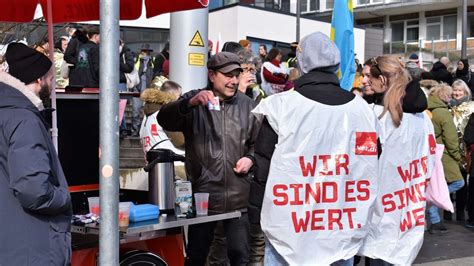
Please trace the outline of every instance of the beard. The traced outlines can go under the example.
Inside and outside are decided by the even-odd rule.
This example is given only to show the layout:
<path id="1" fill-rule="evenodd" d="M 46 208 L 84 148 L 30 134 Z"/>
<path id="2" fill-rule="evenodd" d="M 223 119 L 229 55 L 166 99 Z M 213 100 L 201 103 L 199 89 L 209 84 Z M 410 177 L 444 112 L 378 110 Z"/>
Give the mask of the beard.
<path id="1" fill-rule="evenodd" d="M 51 95 L 50 85 L 46 82 L 42 80 L 40 84 L 41 88 L 39 92 L 39 96 L 43 103 L 44 107 L 48 108 L 51 107 L 50 95 Z"/>

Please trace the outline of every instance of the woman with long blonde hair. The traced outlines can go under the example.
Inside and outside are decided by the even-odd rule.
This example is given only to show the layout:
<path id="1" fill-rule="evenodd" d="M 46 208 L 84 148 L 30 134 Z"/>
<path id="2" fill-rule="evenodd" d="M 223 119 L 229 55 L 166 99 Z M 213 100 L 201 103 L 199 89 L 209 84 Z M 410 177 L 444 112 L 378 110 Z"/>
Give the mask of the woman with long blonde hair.
<path id="1" fill-rule="evenodd" d="M 373 108 L 378 118 L 379 126 L 378 136 L 380 141 L 379 149 L 378 180 L 379 185 L 375 209 L 371 218 L 369 233 L 359 253 L 367 257 L 372 258 L 371 265 L 387 265 L 398 264 L 407 265 L 412 264 L 423 242 L 424 227 L 419 225 L 417 219 L 417 226 L 402 229 L 403 220 L 407 218 L 407 213 L 417 210 L 424 214 L 425 201 L 406 202 L 395 195 L 407 188 L 416 188 L 424 185 L 434 166 L 434 155 L 430 156 L 430 149 L 429 136 L 434 134 L 432 125 L 427 115 L 423 112 L 427 106 L 426 97 L 416 80 L 411 80 L 410 75 L 397 58 L 388 56 L 372 58 L 372 65 L 370 71 L 370 85 L 377 97 L 384 99 L 379 104 L 375 104 Z M 414 161 L 421 161 L 423 157 L 426 164 L 425 171 L 420 171 L 417 178 L 406 178 L 400 176 L 400 169 L 409 169 Z M 424 186 L 419 192 L 418 196 L 424 198 Z M 424 218 L 420 218 L 424 223 Z"/>

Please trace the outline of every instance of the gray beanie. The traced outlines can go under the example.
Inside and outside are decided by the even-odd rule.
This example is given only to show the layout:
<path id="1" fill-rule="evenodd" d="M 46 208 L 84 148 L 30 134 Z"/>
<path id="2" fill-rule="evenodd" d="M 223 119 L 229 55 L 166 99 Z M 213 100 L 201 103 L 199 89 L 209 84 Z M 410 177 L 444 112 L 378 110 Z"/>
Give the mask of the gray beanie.
<path id="1" fill-rule="evenodd" d="M 303 73 L 307 73 L 315 69 L 324 69 L 332 72 L 336 72 L 339 66 L 340 62 L 340 53 L 338 49 L 334 43 L 324 34 L 320 32 L 315 32 L 311 34 L 304 37 L 301 41 L 297 50 L 296 56 L 297 56 L 299 68 Z"/>

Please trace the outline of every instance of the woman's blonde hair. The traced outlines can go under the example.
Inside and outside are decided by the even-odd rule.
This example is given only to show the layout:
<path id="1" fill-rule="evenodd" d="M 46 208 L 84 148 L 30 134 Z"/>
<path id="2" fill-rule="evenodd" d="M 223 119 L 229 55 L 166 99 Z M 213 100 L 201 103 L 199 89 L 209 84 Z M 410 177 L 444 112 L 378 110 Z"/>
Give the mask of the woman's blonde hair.
<path id="1" fill-rule="evenodd" d="M 444 99 L 448 98 L 446 97 L 452 95 L 453 90 L 452 87 L 444 83 L 442 83 L 438 85 L 431 89 L 430 94 L 430 96 L 435 96 L 439 98 L 443 101 L 445 101 Z"/>
<path id="2" fill-rule="evenodd" d="M 469 96 L 467 97 L 470 101 L 472 95 L 471 92 L 471 91 L 467 85 L 463 80 L 459 79 L 458 79 L 454 81 L 451 87 L 454 89 L 455 87 L 459 87 L 463 89 L 465 93 L 466 96 Z"/>
<path id="3" fill-rule="evenodd" d="M 407 85 L 411 80 L 410 76 L 402 65 L 397 57 L 393 56 L 381 56 L 373 59 L 373 64 L 371 68 L 371 74 L 375 77 L 384 76 L 386 80 L 387 89 L 384 95 L 384 101 L 383 99 L 384 109 L 379 119 L 388 111 L 395 126 L 398 127 L 401 123 L 403 116 L 403 111 L 402 107 Z"/>

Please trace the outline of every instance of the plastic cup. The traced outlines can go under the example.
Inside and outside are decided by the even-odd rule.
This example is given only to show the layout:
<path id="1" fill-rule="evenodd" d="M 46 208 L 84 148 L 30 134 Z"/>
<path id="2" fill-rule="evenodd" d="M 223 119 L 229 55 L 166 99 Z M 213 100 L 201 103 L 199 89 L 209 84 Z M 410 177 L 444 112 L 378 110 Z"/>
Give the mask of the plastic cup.
<path id="1" fill-rule="evenodd" d="M 208 209 L 209 193 L 194 193 L 196 207 L 196 211 L 197 215 L 208 215 Z"/>
<path id="2" fill-rule="evenodd" d="M 131 202 L 120 202 L 119 205 L 119 217 L 118 221 L 119 227 L 127 227 L 129 226 Z"/>
<path id="3" fill-rule="evenodd" d="M 92 213 L 98 216 L 99 216 L 100 212 L 100 204 L 99 197 L 88 197 L 89 213 Z"/>

